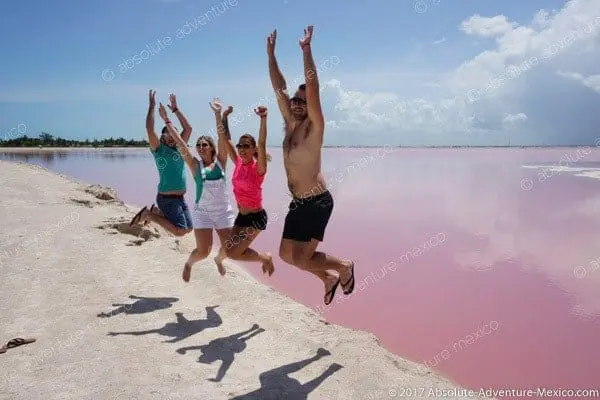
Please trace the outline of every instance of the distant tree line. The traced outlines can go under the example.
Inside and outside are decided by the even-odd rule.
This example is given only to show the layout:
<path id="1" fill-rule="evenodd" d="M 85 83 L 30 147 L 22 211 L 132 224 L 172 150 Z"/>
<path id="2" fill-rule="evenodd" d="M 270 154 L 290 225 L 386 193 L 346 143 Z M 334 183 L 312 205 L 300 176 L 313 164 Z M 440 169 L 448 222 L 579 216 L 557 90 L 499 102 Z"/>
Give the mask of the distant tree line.
<path id="1" fill-rule="evenodd" d="M 149 145 L 148 141 L 144 140 L 136 140 L 120 138 L 111 138 L 99 140 L 95 139 L 91 140 L 87 139 L 85 141 L 71 140 L 55 137 L 49 133 L 43 132 L 36 138 L 25 135 L 20 137 L 7 139 L 0 137 L 0 147 L 90 147 L 94 148 L 101 147 L 145 147 Z"/>

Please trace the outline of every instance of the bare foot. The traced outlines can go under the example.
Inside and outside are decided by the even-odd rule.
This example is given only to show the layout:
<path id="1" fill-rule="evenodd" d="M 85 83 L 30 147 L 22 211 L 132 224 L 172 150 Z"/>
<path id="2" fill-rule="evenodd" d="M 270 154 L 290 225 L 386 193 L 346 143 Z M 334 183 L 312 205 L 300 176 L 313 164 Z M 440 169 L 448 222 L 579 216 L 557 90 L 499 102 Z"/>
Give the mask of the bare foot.
<path id="1" fill-rule="evenodd" d="M 226 270 L 224 264 L 223 266 L 223 262 L 224 258 L 218 255 L 218 256 L 215 257 L 214 260 L 217 266 L 219 272 L 221 276 L 225 276 L 226 274 Z"/>
<path id="2" fill-rule="evenodd" d="M 192 265 L 191 265 L 188 263 L 186 263 L 184 267 L 182 277 L 185 282 L 189 282 L 190 280 L 191 271 Z"/>
<path id="3" fill-rule="evenodd" d="M 151 209 L 152 213 L 158 216 L 164 216 L 164 215 L 161 210 L 157 207 L 155 206 L 152 210 Z"/>
<path id="4" fill-rule="evenodd" d="M 263 273 L 268 274 L 268 276 L 272 276 L 272 273 L 273 275 L 275 269 L 274 266 L 272 259 L 272 256 L 268 253 L 266 254 L 269 259 L 262 264 L 262 269 Z"/>

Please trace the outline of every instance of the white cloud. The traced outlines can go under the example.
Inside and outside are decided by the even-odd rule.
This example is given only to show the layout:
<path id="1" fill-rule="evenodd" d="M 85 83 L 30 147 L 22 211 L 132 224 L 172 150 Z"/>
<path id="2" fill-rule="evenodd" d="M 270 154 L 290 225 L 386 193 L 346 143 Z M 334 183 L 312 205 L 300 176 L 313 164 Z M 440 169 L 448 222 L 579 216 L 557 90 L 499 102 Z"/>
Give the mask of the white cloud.
<path id="1" fill-rule="evenodd" d="M 510 114 L 505 117 L 503 121 L 505 124 L 512 125 L 518 123 L 527 121 L 528 118 L 526 114 L 522 113 L 517 113 L 519 114 Z"/>
<path id="2" fill-rule="evenodd" d="M 599 93 L 600 93 L 600 74 L 596 75 L 593 75 L 586 77 L 578 73 L 557 71 L 557 74 L 565 78 L 573 80 Z"/>
<path id="3" fill-rule="evenodd" d="M 442 39 L 436 40 L 432 43 L 435 45 L 443 43 L 447 41 L 448 40 L 444 37 L 440 38 Z"/>
<path id="4" fill-rule="evenodd" d="M 468 34 L 495 37 L 495 45 L 458 66 L 454 71 L 448 71 L 445 79 L 440 80 L 440 73 L 424 82 L 440 82 L 441 86 L 435 92 L 435 97 L 404 98 L 396 93 L 370 93 L 353 90 L 342 82 L 329 83 L 325 91 L 337 102 L 337 107 L 326 117 L 333 122 L 329 126 L 334 129 L 357 129 L 376 136 L 378 132 L 392 128 L 414 136 L 424 133 L 434 134 L 447 133 L 452 144 L 452 133 L 482 134 L 507 130 L 524 139 L 518 132 L 530 134 L 528 141 L 544 145 L 544 137 L 555 135 L 556 121 L 561 118 L 565 120 L 575 118 L 560 107 L 551 111 L 539 111 L 540 100 L 569 97 L 569 92 L 557 88 L 556 70 L 596 70 L 600 64 L 600 0 L 580 0 L 568 2 L 560 11 L 539 10 L 533 18 L 530 26 L 519 26 L 502 16 L 487 18 L 476 15 L 465 20 L 458 28 Z M 600 87 L 600 75 L 585 76 L 572 73 L 568 76 L 597 91 Z M 527 121 L 527 125 L 517 123 Z"/>
<path id="5" fill-rule="evenodd" d="M 479 16 L 477 13 L 461 23 L 460 29 L 467 34 L 476 36 L 491 37 L 500 36 L 512 30 L 518 24 L 509 22 L 504 15 L 499 15 L 491 18 Z"/>

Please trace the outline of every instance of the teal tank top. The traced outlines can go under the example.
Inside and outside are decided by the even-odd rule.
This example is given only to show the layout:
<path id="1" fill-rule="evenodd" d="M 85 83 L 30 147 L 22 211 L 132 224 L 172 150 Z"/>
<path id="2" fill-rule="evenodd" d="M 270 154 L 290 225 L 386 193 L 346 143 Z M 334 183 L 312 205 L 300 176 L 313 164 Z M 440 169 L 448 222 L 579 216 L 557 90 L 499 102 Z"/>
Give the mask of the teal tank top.
<path id="1" fill-rule="evenodd" d="M 183 158 L 177 148 L 172 148 L 162 143 L 161 143 L 155 151 L 151 151 L 155 161 L 158 170 L 159 176 L 158 192 L 181 191 L 186 191 L 186 186 L 185 163 Z"/>
<path id="2" fill-rule="evenodd" d="M 198 204 L 201 198 L 203 189 L 203 185 L 204 181 L 216 181 L 221 179 L 225 180 L 225 175 L 222 169 L 218 160 L 214 162 L 214 167 L 211 169 L 204 167 L 202 162 L 200 159 L 198 167 L 199 170 L 195 177 L 196 189 L 196 196 L 195 203 Z"/>

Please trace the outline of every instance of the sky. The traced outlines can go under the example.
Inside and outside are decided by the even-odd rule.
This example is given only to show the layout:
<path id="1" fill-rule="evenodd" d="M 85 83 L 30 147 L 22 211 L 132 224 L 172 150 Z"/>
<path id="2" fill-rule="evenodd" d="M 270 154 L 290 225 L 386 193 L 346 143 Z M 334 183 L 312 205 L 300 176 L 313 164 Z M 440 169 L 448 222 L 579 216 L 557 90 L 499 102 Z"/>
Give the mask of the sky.
<path id="1" fill-rule="evenodd" d="M 215 133 L 214 118 L 208 104 L 215 96 L 234 108 L 230 126 L 233 137 L 246 133 L 257 134 L 259 119 L 251 110 L 261 103 L 269 108 L 268 145 L 281 146 L 283 125 L 268 75 L 266 38 L 275 27 L 278 32 L 276 56 L 290 89 L 303 81 L 300 40 L 307 25 L 314 25 L 312 48 L 317 67 L 326 126 L 324 144 L 346 146 L 553 145 L 596 145 L 600 129 L 600 0 L 557 1 L 553 0 L 508 0 L 489 2 L 474 0 L 376 0 L 371 1 L 263 0 L 114 0 L 92 1 L 69 0 L 41 1 L 23 0 L 0 5 L 0 50 L 4 58 L 0 66 L 0 139 L 23 135 L 36 136 L 42 131 L 64 138 L 85 139 L 119 137 L 144 140 L 149 88 L 157 91 L 157 100 L 167 104 L 170 92 L 177 95 L 179 107 L 193 125 L 193 136 Z M 156 131 L 162 127 L 156 112 Z"/>

